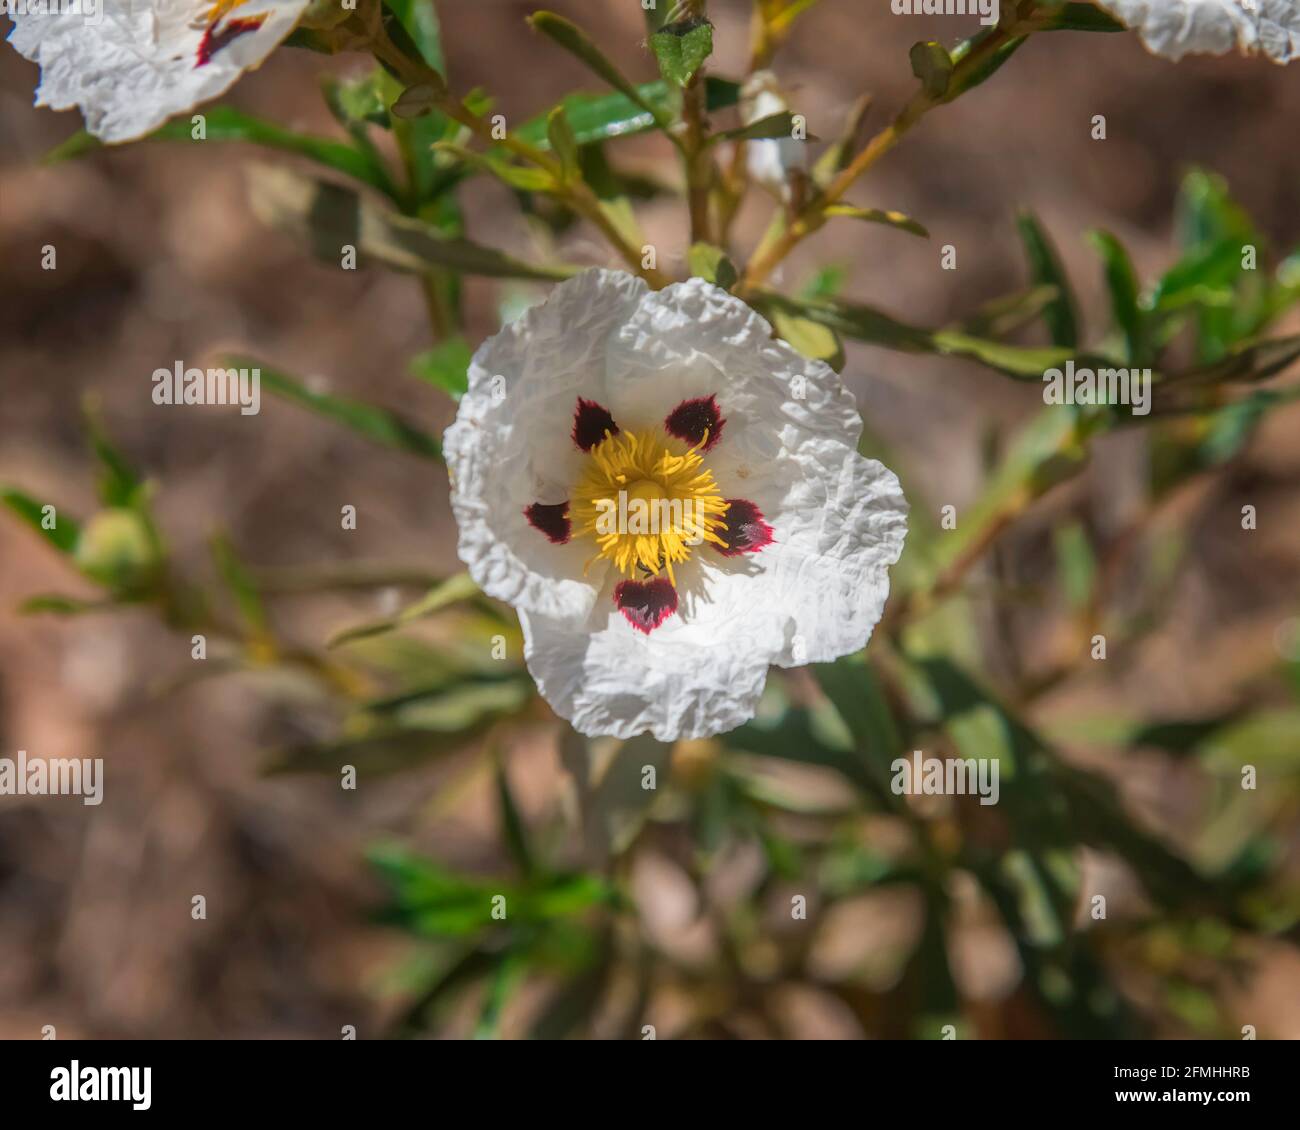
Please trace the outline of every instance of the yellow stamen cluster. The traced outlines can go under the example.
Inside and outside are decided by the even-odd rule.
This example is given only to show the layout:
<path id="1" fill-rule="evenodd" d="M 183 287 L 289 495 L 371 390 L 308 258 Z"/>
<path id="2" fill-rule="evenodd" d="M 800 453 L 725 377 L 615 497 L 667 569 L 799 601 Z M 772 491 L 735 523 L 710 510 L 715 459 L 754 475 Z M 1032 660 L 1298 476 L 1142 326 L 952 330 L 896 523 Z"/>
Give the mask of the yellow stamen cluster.
<path id="1" fill-rule="evenodd" d="M 215 0 L 204 17 L 204 21 L 208 26 L 212 26 L 237 8 L 245 4 L 248 0 Z"/>
<path id="2" fill-rule="evenodd" d="M 654 575 L 664 569 L 674 584 L 673 566 L 689 559 L 695 546 L 707 541 L 722 546 L 726 544 L 715 531 L 723 527 L 727 505 L 698 450 L 706 441 L 679 454 L 671 450 L 661 429 L 649 429 L 608 435 L 591 449 L 590 457 L 571 495 L 570 510 L 575 536 L 590 535 L 600 548 L 587 565 L 601 558 L 609 559 L 623 575 L 632 577 L 639 568 Z"/>

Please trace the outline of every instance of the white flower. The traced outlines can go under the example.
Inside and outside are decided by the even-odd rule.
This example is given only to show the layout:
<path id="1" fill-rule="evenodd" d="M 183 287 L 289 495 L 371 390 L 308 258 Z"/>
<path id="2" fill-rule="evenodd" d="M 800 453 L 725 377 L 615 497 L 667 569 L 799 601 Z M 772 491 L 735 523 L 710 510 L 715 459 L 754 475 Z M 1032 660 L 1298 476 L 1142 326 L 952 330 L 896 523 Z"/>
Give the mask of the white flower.
<path id="1" fill-rule="evenodd" d="M 1285 64 L 1300 55 L 1300 3 L 1296 0 L 1097 0 L 1101 5 L 1127 26 L 1137 30 L 1150 51 L 1177 60 L 1187 53 L 1223 54 L 1235 48 L 1247 54 L 1261 53 L 1278 63 Z"/>
<path id="2" fill-rule="evenodd" d="M 170 117 L 224 93 L 245 70 L 258 66 L 292 30 L 309 0 L 117 0 L 25 0 L 14 0 L 12 44 L 22 55 L 40 65 L 42 72 L 35 103 L 61 110 L 81 106 L 88 131 L 105 142 L 124 142 L 151 132 Z"/>
<path id="3" fill-rule="evenodd" d="M 479 348 L 469 369 L 469 390 L 445 439 L 461 558 L 484 592 L 517 607 L 529 669 L 550 705 L 584 734 L 629 737 L 649 730 L 659 740 L 705 737 L 731 729 L 753 717 L 770 666 L 830 661 L 864 647 L 888 596 L 888 566 L 898 560 L 906 530 L 906 505 L 894 473 L 856 452 L 862 424 L 852 395 L 828 365 L 802 357 L 740 300 L 698 278 L 654 292 L 632 275 L 595 269 L 569 280 Z M 657 533 L 638 532 L 637 518 L 676 498 L 681 514 L 661 515 Z"/>

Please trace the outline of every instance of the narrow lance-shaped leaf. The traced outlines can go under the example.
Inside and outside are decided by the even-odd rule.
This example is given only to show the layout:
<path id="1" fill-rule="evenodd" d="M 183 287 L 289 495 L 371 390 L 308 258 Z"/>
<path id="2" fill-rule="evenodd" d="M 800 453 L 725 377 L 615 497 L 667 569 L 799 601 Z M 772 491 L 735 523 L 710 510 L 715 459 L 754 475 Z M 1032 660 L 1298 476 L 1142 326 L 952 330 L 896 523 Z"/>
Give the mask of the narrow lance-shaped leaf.
<path id="1" fill-rule="evenodd" d="M 368 256 L 399 270 L 424 274 L 431 268 L 446 268 L 472 275 L 555 280 L 577 273 L 578 267 L 524 264 L 497 250 L 465 239 L 450 237 L 422 221 L 382 209 L 349 189 L 304 177 L 287 170 L 256 166 L 249 170 L 250 198 L 254 212 L 264 223 L 303 239 L 322 258 L 337 260 L 345 246 L 354 247 L 362 261 Z"/>
<path id="2" fill-rule="evenodd" d="M 1069 2 L 1054 8 L 1044 9 L 1039 17 L 1041 22 L 1036 23 L 1035 30 L 1056 31 L 1060 30 L 1111 33 L 1126 31 L 1125 25 L 1091 3 Z"/>
<path id="3" fill-rule="evenodd" d="M 1053 344 L 1074 349 L 1078 343 L 1078 328 L 1072 291 L 1056 250 L 1038 220 L 1031 212 L 1021 212 L 1017 219 L 1018 230 L 1030 267 L 1032 280 L 1037 284 L 1056 287 L 1056 297 L 1041 312 Z"/>
<path id="4" fill-rule="evenodd" d="M 245 358 L 231 358 L 229 364 L 239 367 L 259 370 L 261 383 L 273 394 L 341 423 L 376 443 L 430 459 L 441 460 L 441 447 L 436 439 L 395 413 L 377 406 L 313 390 L 294 378 Z"/>
<path id="5" fill-rule="evenodd" d="M 234 597 L 244 622 L 254 635 L 263 636 L 267 634 L 268 622 L 262 599 L 251 574 L 238 555 L 228 536 L 222 532 L 212 537 L 211 548 L 215 562 L 224 582 Z"/>
<path id="6" fill-rule="evenodd" d="M 930 237 L 928 230 L 916 220 L 898 211 L 856 207 L 851 205 L 837 204 L 825 209 L 825 215 L 833 217 L 845 217 L 890 226 L 926 238 Z"/>
<path id="7" fill-rule="evenodd" d="M 257 118 L 233 107 L 217 106 L 203 110 L 205 141 L 196 142 L 189 117 L 167 123 L 144 139 L 203 144 L 207 141 L 240 141 L 299 155 L 387 193 L 392 191 L 391 179 L 383 166 L 370 155 L 342 142 L 301 133 Z M 46 156 L 46 163 L 58 162 L 104 147 L 93 136 L 81 130 Z"/>
<path id="8" fill-rule="evenodd" d="M 83 413 L 92 449 L 102 468 L 99 484 L 99 494 L 104 505 L 111 507 L 132 507 L 139 501 L 140 479 L 110 437 L 101 419 L 98 398 L 92 395 L 83 402 Z"/>
<path id="9" fill-rule="evenodd" d="M 656 127 L 655 116 L 645 108 L 646 102 L 668 116 L 671 112 L 673 94 L 667 82 L 658 80 L 636 86 L 637 100 L 617 92 L 599 95 L 576 93 L 567 96 L 560 101 L 578 144 L 584 146 L 619 137 L 635 135 Z M 738 83 L 711 75 L 705 77 L 706 107 L 710 113 L 734 106 L 740 96 Z M 523 123 L 516 132 L 520 140 L 548 149 L 547 124 L 548 115 L 542 115 Z"/>
<path id="10" fill-rule="evenodd" d="M 1089 238 L 1102 257 L 1113 317 L 1125 340 L 1127 356 L 1124 360 L 1141 365 L 1145 359 L 1145 349 L 1142 312 L 1139 305 L 1139 285 L 1132 263 L 1126 250 L 1116 237 L 1105 231 L 1091 232 Z"/>
<path id="11" fill-rule="evenodd" d="M 731 141 L 793 138 L 794 132 L 795 115 L 790 110 L 782 110 L 745 125 L 714 134 L 707 140 L 711 144 L 726 141 Z M 806 140 L 819 140 L 814 137 L 810 137 Z"/>
<path id="12" fill-rule="evenodd" d="M 330 639 L 329 646 L 334 647 L 396 629 L 433 614 L 456 603 L 477 597 L 481 591 L 467 573 L 459 573 L 435 586 L 423 597 L 396 615 L 342 631 Z"/>
<path id="13" fill-rule="evenodd" d="M 579 174 L 579 157 L 577 140 L 569 123 L 564 108 L 560 106 L 553 109 L 547 117 L 547 136 L 552 150 L 560 160 L 565 180 L 573 180 Z"/>
<path id="14" fill-rule="evenodd" d="M 402 28 L 425 62 L 445 77 L 446 65 L 441 40 L 440 23 L 434 0 L 384 0 L 385 5 L 396 17 Z"/>
<path id="15" fill-rule="evenodd" d="M 498 808 L 503 838 L 521 875 L 527 878 L 534 874 L 535 867 L 532 851 L 528 841 L 527 830 L 514 798 L 503 760 L 498 752 L 494 759 L 494 774 Z"/>
<path id="16" fill-rule="evenodd" d="M 528 18 L 531 26 L 574 55 L 607 83 L 652 116 L 657 125 L 666 130 L 671 127 L 671 117 L 658 106 L 641 95 L 637 87 L 629 80 L 579 27 L 553 12 L 539 11 Z"/>
<path id="17" fill-rule="evenodd" d="M 48 518 L 43 504 L 22 491 L 12 488 L 0 488 L 0 500 L 3 504 L 61 553 L 70 554 L 75 550 L 80 532 L 79 523 L 52 506 Z"/>

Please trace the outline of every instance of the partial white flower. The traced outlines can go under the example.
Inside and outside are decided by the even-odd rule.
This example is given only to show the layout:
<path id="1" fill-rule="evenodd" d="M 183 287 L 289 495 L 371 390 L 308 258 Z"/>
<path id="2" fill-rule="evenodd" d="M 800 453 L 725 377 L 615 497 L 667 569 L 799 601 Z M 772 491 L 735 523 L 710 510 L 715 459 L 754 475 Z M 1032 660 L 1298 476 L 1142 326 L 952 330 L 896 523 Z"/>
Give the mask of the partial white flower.
<path id="1" fill-rule="evenodd" d="M 89 132 L 105 142 L 122 142 L 145 135 L 173 116 L 224 93 L 245 70 L 258 66 L 293 29 L 309 0 L 119 0 L 13 0 L 11 43 L 24 56 L 40 65 L 42 73 L 35 103 L 59 110 L 80 106 Z"/>
<path id="2" fill-rule="evenodd" d="M 1176 61 L 1188 53 L 1224 54 L 1235 48 L 1246 54 L 1264 54 L 1275 62 L 1285 64 L 1300 55 L 1300 0 L 1098 0 L 1099 4 L 1127 26 L 1138 31 L 1148 50 Z"/>
<path id="3" fill-rule="evenodd" d="M 744 143 L 746 164 L 750 179 L 787 204 L 793 199 L 795 179 L 806 171 L 806 143 L 791 137 L 750 140 Z M 773 71 L 756 71 L 747 79 L 741 94 L 740 114 L 743 124 L 749 125 L 787 110 L 788 106 Z"/>
<path id="4" fill-rule="evenodd" d="M 732 729 L 753 716 L 770 667 L 829 661 L 864 647 L 888 596 L 888 568 L 902 552 L 907 508 L 894 473 L 856 452 L 862 425 L 853 397 L 833 370 L 774 338 L 769 323 L 735 297 L 697 277 L 655 293 L 628 273 L 593 270 L 568 281 L 477 350 L 456 420 L 444 436 L 461 557 L 483 591 L 517 607 L 524 633 L 526 662 L 545 699 L 582 734 L 629 737 L 649 730 L 659 740 L 705 737 Z M 646 510 L 659 515 L 658 527 L 645 531 Z"/>

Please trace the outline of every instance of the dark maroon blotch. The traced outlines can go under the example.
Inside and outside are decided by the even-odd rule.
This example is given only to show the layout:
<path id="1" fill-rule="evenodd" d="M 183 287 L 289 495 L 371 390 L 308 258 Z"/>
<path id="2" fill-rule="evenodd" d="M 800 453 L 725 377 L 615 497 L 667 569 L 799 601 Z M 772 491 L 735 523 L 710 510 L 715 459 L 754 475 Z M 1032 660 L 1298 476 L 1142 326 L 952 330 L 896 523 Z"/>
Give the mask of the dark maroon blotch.
<path id="1" fill-rule="evenodd" d="M 570 540 L 571 524 L 568 514 L 569 502 L 564 502 L 553 504 L 532 503 L 524 511 L 524 515 L 531 525 L 545 535 L 552 543 L 562 544 Z"/>
<path id="2" fill-rule="evenodd" d="M 645 582 L 630 580 L 619 581 L 614 590 L 614 601 L 624 616 L 633 627 L 647 635 L 677 610 L 678 600 L 676 590 L 666 578 L 657 577 Z"/>
<path id="3" fill-rule="evenodd" d="M 585 452 L 589 451 L 608 435 L 616 435 L 620 431 L 610 412 L 598 403 L 579 397 L 576 404 L 572 437 L 576 445 Z"/>
<path id="4" fill-rule="evenodd" d="M 725 547 L 718 547 L 718 552 L 727 557 L 756 552 L 774 541 L 772 527 L 764 521 L 762 513 L 754 503 L 743 499 L 726 499 L 728 508 L 724 517 L 725 527 L 718 530 L 718 535 L 725 543 Z"/>
<path id="5" fill-rule="evenodd" d="M 712 448 L 719 440 L 726 421 L 721 415 L 715 396 L 711 396 L 684 400 L 666 417 L 664 424 L 667 431 L 675 437 L 682 440 L 693 448 L 708 438 L 701 449 L 706 451 Z"/>
<path id="6" fill-rule="evenodd" d="M 195 68 L 208 64 L 216 53 L 240 36 L 258 30 L 266 19 L 265 15 L 227 19 L 219 32 L 215 23 L 206 28 L 197 49 Z"/>

